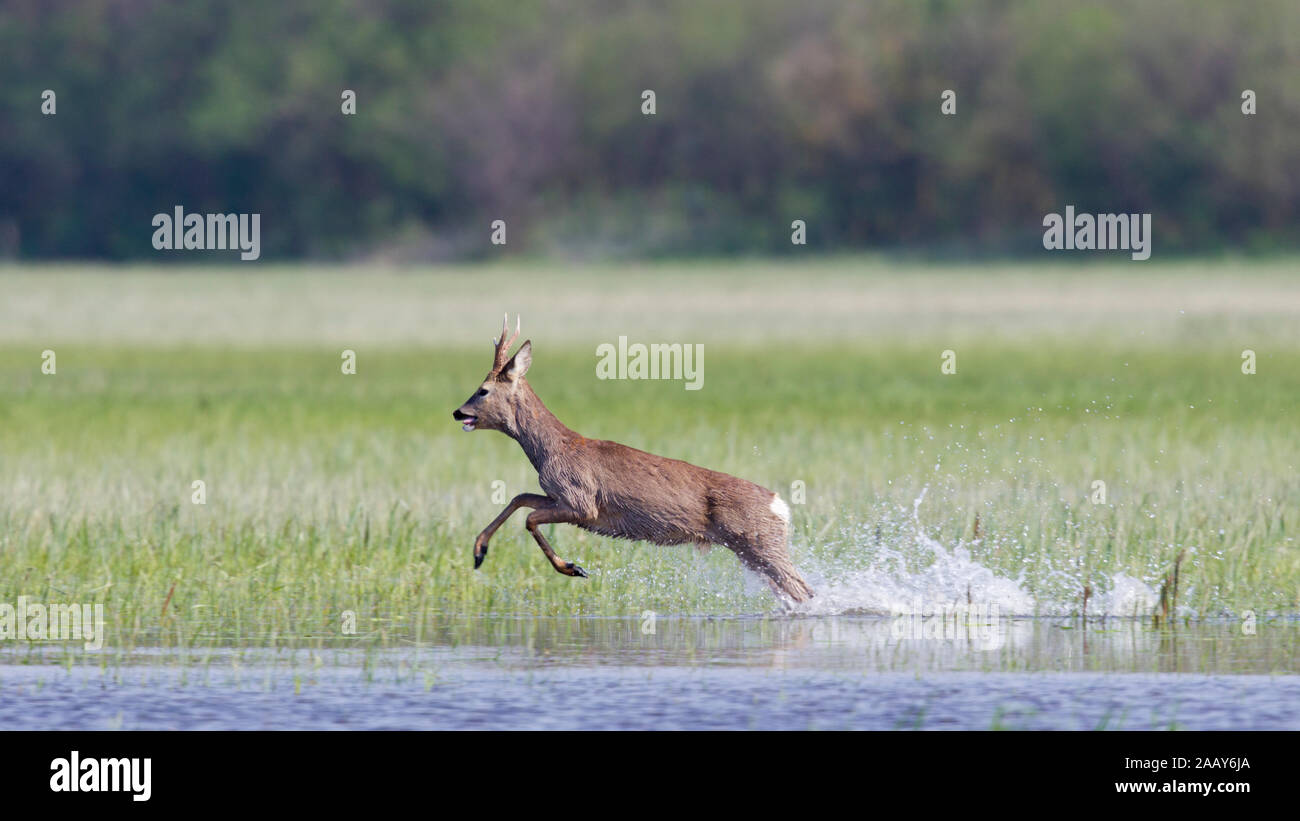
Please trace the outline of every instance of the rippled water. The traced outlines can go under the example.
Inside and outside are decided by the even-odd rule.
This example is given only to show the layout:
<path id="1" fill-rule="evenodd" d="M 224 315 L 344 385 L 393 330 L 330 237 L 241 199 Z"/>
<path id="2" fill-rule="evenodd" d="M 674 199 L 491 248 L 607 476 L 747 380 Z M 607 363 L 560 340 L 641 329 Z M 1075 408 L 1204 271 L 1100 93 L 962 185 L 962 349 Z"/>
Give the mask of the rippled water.
<path id="1" fill-rule="evenodd" d="M 988 729 L 996 727 L 1036 729 L 1300 729 L 1300 625 L 1294 619 L 1262 625 L 1250 636 L 1236 621 L 1156 629 L 1135 621 L 1002 620 L 988 624 L 942 620 L 840 616 L 792 618 L 658 619 L 653 623 L 627 619 L 489 617 L 445 620 L 420 639 L 359 648 L 342 643 L 292 649 L 138 649 L 77 653 L 55 645 L 0 644 L 0 728 L 247 729 L 261 728 L 542 729 Z"/>

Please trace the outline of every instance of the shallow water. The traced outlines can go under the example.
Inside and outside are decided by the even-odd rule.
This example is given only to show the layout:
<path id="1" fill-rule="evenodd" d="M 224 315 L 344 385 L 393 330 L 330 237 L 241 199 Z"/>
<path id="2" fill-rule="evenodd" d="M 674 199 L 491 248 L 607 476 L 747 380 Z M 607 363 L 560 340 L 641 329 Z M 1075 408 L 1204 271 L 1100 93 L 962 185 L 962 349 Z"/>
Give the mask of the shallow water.
<path id="1" fill-rule="evenodd" d="M 86 652 L 53 645 L 0 644 L 0 729 L 311 729 L 346 728 L 439 729 L 992 729 L 1300 729 L 1300 624 L 1293 619 L 1258 625 L 1253 635 L 1235 621 L 1156 629 L 1136 621 L 1001 620 L 921 619 L 839 616 L 814 618 L 634 619 L 482 617 L 444 620 L 419 639 L 320 643 L 291 649 L 169 648 L 150 647 Z"/>

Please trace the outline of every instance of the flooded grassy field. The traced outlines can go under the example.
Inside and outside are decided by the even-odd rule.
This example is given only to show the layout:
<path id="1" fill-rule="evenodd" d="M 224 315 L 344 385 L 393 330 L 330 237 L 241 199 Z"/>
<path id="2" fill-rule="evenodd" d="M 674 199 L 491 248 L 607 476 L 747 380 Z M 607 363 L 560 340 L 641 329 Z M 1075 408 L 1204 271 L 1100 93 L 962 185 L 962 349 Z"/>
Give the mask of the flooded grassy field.
<path id="1" fill-rule="evenodd" d="M 903 266 L 853 259 L 785 263 L 556 268 L 493 266 L 436 271 L 269 268 L 255 276 L 188 269 L 0 269 L 0 728 L 952 728 L 1299 729 L 1300 503 L 1300 284 L 1289 261 L 1114 266 Z M 590 571 L 577 581 L 552 572 L 517 517 L 497 533 L 483 568 L 473 570 L 473 539 L 515 493 L 536 492 L 536 476 L 516 444 L 488 430 L 466 435 L 450 415 L 484 376 L 503 309 L 521 313 L 535 355 L 528 379 L 553 413 L 575 430 L 748 478 L 790 501 L 792 558 L 818 594 L 808 605 L 786 609 L 726 551 L 627 543 L 561 525 L 544 528 L 559 554 Z M 704 346 L 701 390 L 673 381 L 600 380 L 594 352 L 619 338 Z M 4 613 L 20 602 L 95 609 L 103 631 L 93 648 L 50 638 Z"/>

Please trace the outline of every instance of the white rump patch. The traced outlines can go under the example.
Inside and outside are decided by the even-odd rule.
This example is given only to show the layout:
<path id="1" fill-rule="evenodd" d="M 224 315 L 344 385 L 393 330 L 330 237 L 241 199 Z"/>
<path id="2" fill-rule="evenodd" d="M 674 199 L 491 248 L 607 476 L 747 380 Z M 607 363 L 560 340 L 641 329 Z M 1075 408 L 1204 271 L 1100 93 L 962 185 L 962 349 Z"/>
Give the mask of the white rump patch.
<path id="1" fill-rule="evenodd" d="M 786 523 L 789 524 L 790 520 L 790 511 L 788 505 L 779 496 L 774 494 L 770 507 L 771 511 Z"/>

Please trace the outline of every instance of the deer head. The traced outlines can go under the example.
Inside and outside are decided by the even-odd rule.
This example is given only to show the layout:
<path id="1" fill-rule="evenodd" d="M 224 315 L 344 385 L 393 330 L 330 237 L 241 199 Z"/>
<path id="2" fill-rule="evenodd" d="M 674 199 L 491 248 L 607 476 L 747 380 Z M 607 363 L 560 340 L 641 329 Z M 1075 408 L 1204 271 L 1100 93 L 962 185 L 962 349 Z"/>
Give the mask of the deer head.
<path id="1" fill-rule="evenodd" d="M 453 412 L 453 419 L 462 422 L 462 428 L 467 432 L 479 429 L 496 430 L 510 433 L 515 425 L 518 409 L 528 400 L 523 378 L 531 363 L 531 342 L 526 340 L 512 358 L 506 358 L 519 333 L 519 318 L 517 317 L 516 331 L 507 340 L 508 326 L 508 314 L 503 319 L 503 329 L 500 337 L 494 340 L 494 358 L 492 368 L 475 393 L 459 408 Z"/>

